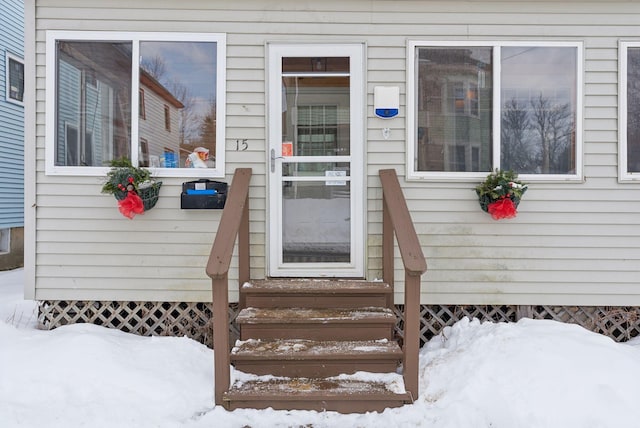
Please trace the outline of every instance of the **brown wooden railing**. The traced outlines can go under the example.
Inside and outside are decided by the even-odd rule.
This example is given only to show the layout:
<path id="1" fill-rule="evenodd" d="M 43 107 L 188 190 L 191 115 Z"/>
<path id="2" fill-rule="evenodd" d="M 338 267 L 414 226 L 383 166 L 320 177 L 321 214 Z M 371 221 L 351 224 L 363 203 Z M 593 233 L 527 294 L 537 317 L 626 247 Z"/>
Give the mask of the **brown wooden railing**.
<path id="1" fill-rule="evenodd" d="M 223 405 L 223 393 L 228 390 L 230 383 L 230 354 L 228 310 L 229 306 L 228 287 L 228 274 L 236 238 L 238 238 L 239 275 L 238 280 L 240 286 L 249 279 L 249 184 L 252 173 L 251 168 L 238 168 L 235 172 L 228 194 L 206 268 L 207 275 L 212 279 L 213 315 L 213 344 L 214 348 L 215 400 L 216 405 Z"/>
<path id="2" fill-rule="evenodd" d="M 412 396 L 414 400 L 418 398 L 418 381 L 420 334 L 420 292 L 421 276 L 428 268 L 400 185 L 395 170 L 391 169 L 379 170 L 383 194 L 383 235 L 382 239 L 383 279 L 393 287 L 394 279 L 394 234 L 397 241 L 405 272 L 404 309 L 403 366 L 403 375 L 406 389 Z"/>
<path id="3" fill-rule="evenodd" d="M 223 405 L 223 395 L 230 385 L 230 353 L 228 307 L 228 274 L 236 238 L 238 238 L 238 250 L 239 268 L 238 281 L 239 285 L 249 280 L 249 184 L 252 173 L 251 168 L 240 168 L 235 171 L 205 272 L 212 280 L 213 314 L 213 340 L 215 355 L 214 369 L 215 377 L 215 405 Z M 397 241 L 405 271 L 405 298 L 403 358 L 403 373 L 406 390 L 411 393 L 414 399 L 418 398 L 418 367 L 420 323 L 420 284 L 421 276 L 427 269 L 426 262 L 397 177 L 395 170 L 389 169 L 379 171 L 383 192 L 383 279 L 393 287 L 394 281 L 394 235 Z"/>

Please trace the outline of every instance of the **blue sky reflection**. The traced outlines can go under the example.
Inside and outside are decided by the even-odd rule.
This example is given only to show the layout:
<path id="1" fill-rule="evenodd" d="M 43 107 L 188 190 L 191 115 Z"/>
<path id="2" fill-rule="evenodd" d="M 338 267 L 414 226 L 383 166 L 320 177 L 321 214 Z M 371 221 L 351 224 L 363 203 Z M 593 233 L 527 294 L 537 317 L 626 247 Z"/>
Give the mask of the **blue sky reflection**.
<path id="1" fill-rule="evenodd" d="M 181 85 L 185 87 L 192 103 L 194 113 L 200 116 L 207 114 L 216 98 L 216 65 L 217 44 L 213 42 L 191 42 L 173 41 L 169 42 L 153 41 L 140 42 L 141 64 L 145 64 L 154 59 L 160 59 L 164 65 L 163 73 L 159 75 L 152 74 L 166 88 L 173 91 L 176 85 Z"/>

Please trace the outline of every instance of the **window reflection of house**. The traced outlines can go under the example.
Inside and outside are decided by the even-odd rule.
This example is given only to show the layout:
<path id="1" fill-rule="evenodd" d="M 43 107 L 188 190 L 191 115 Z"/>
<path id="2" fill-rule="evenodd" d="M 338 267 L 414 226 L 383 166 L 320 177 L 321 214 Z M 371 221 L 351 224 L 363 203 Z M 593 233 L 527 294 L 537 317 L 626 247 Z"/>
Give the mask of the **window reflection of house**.
<path id="1" fill-rule="evenodd" d="M 144 89 L 140 88 L 139 91 L 139 117 L 143 120 L 147 119 L 146 118 L 145 98 L 145 94 Z"/>
<path id="2" fill-rule="evenodd" d="M 146 139 L 142 138 L 140 140 L 139 161 L 139 165 L 142 167 L 149 167 L 150 165 L 150 161 L 148 141 Z"/>
<path id="3" fill-rule="evenodd" d="M 140 69 L 140 84 L 145 96 L 144 104 L 145 108 L 145 120 L 139 121 L 139 137 L 148 141 L 148 156 L 156 156 L 162 160 L 165 152 L 178 153 L 180 148 L 180 133 L 175 131 L 179 129 L 180 111 L 184 106 L 171 92 L 149 73 Z M 184 167 L 184 160 L 178 165 L 176 159 L 176 167 Z M 160 166 L 164 166 L 161 160 Z"/>
<path id="4" fill-rule="evenodd" d="M 130 86 L 131 76 L 131 43 L 60 41 L 58 45 L 58 56 L 57 136 L 56 165 L 73 166 L 102 166 L 114 159 L 130 156 L 131 126 Z M 149 74 L 140 69 L 140 98 L 138 102 L 140 109 L 139 137 L 148 141 L 147 155 L 162 156 L 164 147 L 171 147 L 177 151 L 180 143 L 178 133 L 171 134 L 167 129 L 178 129 L 179 111 L 183 105 L 172 93 Z"/>
<path id="5" fill-rule="evenodd" d="M 420 97 L 418 120 L 418 133 L 417 170 L 422 171 L 477 171 L 489 168 L 491 156 L 491 84 L 486 84 L 485 74 L 491 73 L 491 63 L 487 48 L 434 48 L 420 48 L 418 81 Z"/>
<path id="6" fill-rule="evenodd" d="M 116 158 L 129 157 L 130 149 L 130 123 L 131 43 L 59 41 L 57 45 L 58 55 L 57 66 L 58 84 L 56 101 L 57 109 L 56 165 L 73 166 L 101 166 Z"/>

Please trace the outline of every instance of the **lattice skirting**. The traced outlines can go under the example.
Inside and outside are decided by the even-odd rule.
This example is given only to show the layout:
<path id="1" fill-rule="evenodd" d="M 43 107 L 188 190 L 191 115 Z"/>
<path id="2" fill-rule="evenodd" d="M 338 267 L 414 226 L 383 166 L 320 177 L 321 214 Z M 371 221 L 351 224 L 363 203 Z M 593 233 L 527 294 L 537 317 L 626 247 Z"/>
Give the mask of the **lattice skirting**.
<path id="1" fill-rule="evenodd" d="M 90 323 L 144 336 L 186 336 L 212 347 L 212 303 L 190 302 L 153 302 L 93 301 L 40 301 L 39 306 L 38 324 L 41 329 L 50 329 L 74 323 Z M 230 330 L 231 337 L 238 337 L 238 332 L 234 322 L 238 311 L 237 304 L 231 304 L 229 308 Z"/>
<path id="2" fill-rule="evenodd" d="M 38 321 L 41 328 L 48 329 L 75 323 L 91 323 L 140 335 L 186 336 L 212 347 L 211 303 L 91 301 L 41 301 L 39 305 Z M 422 305 L 420 333 L 422 344 L 439 334 L 447 326 L 451 326 L 464 317 L 481 319 L 481 321 L 514 322 L 524 317 L 536 319 L 550 319 L 562 322 L 578 324 L 587 329 L 610 337 L 617 341 L 625 341 L 640 335 L 640 307 L 589 307 L 567 306 L 461 305 Z M 238 311 L 238 304 L 230 304 L 229 309 L 229 332 L 233 344 L 238 335 L 235 319 Z M 395 329 L 401 339 L 403 326 L 402 305 L 397 305 L 398 322 Z"/>

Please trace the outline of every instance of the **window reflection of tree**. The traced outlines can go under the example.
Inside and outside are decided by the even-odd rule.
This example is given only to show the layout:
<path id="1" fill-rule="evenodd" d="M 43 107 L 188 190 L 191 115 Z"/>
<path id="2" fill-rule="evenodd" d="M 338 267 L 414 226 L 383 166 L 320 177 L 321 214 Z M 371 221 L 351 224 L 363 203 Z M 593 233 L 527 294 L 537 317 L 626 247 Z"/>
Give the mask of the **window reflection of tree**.
<path id="1" fill-rule="evenodd" d="M 501 138 L 501 164 L 504 169 L 509 169 L 522 173 L 563 174 L 569 172 L 575 168 L 573 154 L 573 148 L 575 144 L 574 115 L 569 103 L 554 102 L 540 93 L 538 97 L 530 100 L 528 104 L 520 103 L 514 98 L 506 102 L 502 111 Z"/>
<path id="2" fill-rule="evenodd" d="M 627 172 L 640 172 L 640 48 L 629 48 L 627 52 L 627 154 Z"/>

